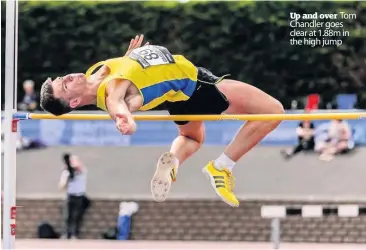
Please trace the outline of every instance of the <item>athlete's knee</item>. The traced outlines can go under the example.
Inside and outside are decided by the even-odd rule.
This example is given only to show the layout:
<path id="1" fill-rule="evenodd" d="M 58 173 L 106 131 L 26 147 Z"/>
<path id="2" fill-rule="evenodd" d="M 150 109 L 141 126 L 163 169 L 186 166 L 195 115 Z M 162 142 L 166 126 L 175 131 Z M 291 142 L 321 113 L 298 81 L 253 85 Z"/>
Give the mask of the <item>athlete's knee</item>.
<path id="1" fill-rule="evenodd" d="M 272 99 L 270 103 L 268 105 L 266 114 L 284 114 L 285 112 L 283 105 L 276 99 L 272 97 Z M 282 122 L 277 120 L 276 121 L 272 121 L 266 122 L 266 127 L 267 125 L 268 129 L 272 131 L 273 130 L 278 127 L 278 125 Z"/>
<path id="2" fill-rule="evenodd" d="M 269 110 L 268 114 L 284 114 L 285 112 L 285 110 L 281 102 L 274 98 L 273 97 L 271 103 L 268 108 Z M 273 121 L 278 124 L 281 122 L 279 121 Z"/>
<path id="3" fill-rule="evenodd" d="M 281 102 L 276 99 L 272 97 L 271 103 L 268 108 L 268 113 L 271 114 L 284 114 L 285 112 L 284 108 Z"/>

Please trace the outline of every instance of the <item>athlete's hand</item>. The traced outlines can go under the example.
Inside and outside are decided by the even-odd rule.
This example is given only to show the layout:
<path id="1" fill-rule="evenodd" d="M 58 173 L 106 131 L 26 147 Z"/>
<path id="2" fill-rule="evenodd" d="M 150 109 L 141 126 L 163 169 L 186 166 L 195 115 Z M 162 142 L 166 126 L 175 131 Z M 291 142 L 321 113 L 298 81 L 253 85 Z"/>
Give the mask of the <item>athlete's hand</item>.
<path id="1" fill-rule="evenodd" d="M 144 37 L 144 35 L 140 34 L 142 35 L 137 35 L 136 37 L 131 39 L 129 47 L 125 55 L 126 56 L 128 56 L 132 51 L 133 50 L 137 48 L 141 47 Z M 149 42 L 146 42 L 144 46 L 149 45 Z"/>
<path id="2" fill-rule="evenodd" d="M 116 126 L 120 133 L 124 135 L 132 135 L 136 130 L 136 124 L 133 120 L 129 120 L 127 116 L 123 114 L 117 114 L 116 117 Z"/>

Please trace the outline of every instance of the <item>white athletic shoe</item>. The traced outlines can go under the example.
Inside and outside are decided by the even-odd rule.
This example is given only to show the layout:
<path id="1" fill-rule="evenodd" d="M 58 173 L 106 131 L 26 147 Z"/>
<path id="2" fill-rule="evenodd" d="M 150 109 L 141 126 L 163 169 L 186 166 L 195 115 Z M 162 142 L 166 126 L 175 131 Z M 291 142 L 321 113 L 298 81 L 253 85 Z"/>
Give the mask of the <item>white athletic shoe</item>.
<path id="1" fill-rule="evenodd" d="M 171 187 L 171 183 L 175 181 L 177 172 L 178 166 L 174 166 L 176 161 L 176 157 L 171 153 L 166 151 L 159 159 L 157 165 L 156 171 L 151 181 L 151 190 L 153 198 L 158 202 L 163 202 L 167 197 L 170 191 Z"/>

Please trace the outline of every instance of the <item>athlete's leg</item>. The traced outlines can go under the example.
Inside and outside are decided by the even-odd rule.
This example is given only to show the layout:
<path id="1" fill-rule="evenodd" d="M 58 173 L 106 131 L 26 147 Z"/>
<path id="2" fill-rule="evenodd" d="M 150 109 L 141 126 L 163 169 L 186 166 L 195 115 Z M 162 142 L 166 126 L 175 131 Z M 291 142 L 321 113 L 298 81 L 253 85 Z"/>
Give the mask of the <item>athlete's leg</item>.
<path id="1" fill-rule="evenodd" d="M 248 84 L 232 80 L 224 80 L 218 84 L 219 90 L 226 96 L 230 104 L 229 108 L 224 112 L 228 114 L 283 114 L 284 110 L 282 104 L 274 98 L 255 87 Z M 280 121 L 249 121 L 243 125 L 233 140 L 224 151 L 225 155 L 235 162 L 237 161 L 245 154 L 256 145 L 268 134 L 280 124 Z"/>
<path id="2" fill-rule="evenodd" d="M 182 163 L 194 153 L 199 150 L 204 141 L 205 137 L 205 128 L 203 122 L 199 121 L 194 121 L 188 123 L 184 125 L 178 125 L 179 135 L 173 142 L 171 146 L 170 152 L 176 156 L 178 161 L 179 161 L 178 165 L 182 164 Z"/>
<path id="3" fill-rule="evenodd" d="M 151 184 L 151 190 L 153 197 L 156 201 L 161 202 L 165 200 L 170 191 L 172 181 L 175 181 L 176 176 L 179 165 L 188 158 L 200 148 L 203 143 L 205 135 L 205 130 L 203 122 L 190 122 L 186 124 L 178 126 L 179 131 L 179 135 L 173 142 L 170 151 L 163 154 L 159 159 L 157 165 L 156 171 L 152 179 Z"/>
<path id="4" fill-rule="evenodd" d="M 280 121 L 249 121 L 242 126 L 232 142 L 228 145 L 223 154 L 214 161 L 209 163 L 202 171 L 209 177 L 211 184 L 217 194 L 221 197 L 223 201 L 232 206 L 238 206 L 239 202 L 232 190 L 234 183 L 233 184 L 232 170 L 236 162 L 245 154 L 263 139 L 269 133 L 279 125 Z M 284 113 L 281 103 L 272 97 L 260 90 L 250 85 L 238 81 L 230 80 L 224 80 L 217 85 L 219 90 L 226 96 L 229 102 L 229 108 L 223 113 L 232 114 L 280 114 Z"/>

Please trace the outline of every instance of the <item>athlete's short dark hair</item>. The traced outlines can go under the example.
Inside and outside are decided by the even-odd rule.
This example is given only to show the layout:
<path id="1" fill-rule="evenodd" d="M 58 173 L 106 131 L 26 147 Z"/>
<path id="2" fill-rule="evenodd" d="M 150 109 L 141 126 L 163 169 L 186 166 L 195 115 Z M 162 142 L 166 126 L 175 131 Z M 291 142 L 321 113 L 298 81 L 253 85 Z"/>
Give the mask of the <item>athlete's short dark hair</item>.
<path id="1" fill-rule="evenodd" d="M 71 112 L 73 109 L 68 105 L 67 101 L 64 100 L 60 98 L 56 98 L 54 97 L 54 93 L 52 85 L 51 86 L 52 81 L 49 77 L 43 84 L 41 88 L 40 101 L 40 105 L 42 109 L 54 115 L 58 116 L 67 113 Z"/>

